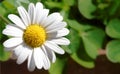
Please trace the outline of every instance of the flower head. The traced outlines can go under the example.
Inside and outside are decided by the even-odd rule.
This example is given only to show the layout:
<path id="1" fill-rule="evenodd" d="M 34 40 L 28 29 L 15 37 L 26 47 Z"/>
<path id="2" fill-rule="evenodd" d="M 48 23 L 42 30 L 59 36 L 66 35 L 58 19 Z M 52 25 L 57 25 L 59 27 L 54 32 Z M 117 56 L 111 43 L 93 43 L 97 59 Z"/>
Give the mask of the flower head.
<path id="1" fill-rule="evenodd" d="M 64 54 L 64 50 L 58 45 L 69 45 L 69 43 L 70 43 L 68 39 L 62 36 L 66 36 L 69 32 L 69 31 L 66 27 L 65 29 L 66 24 L 67 23 L 63 21 L 63 17 L 58 13 L 53 13 L 49 15 L 48 16 L 49 11 L 48 9 L 44 9 L 42 3 L 38 2 L 35 6 L 33 3 L 30 3 L 28 7 L 28 11 L 26 11 L 24 7 L 21 6 L 17 8 L 20 16 L 13 14 L 8 15 L 8 18 L 14 23 L 12 24 L 8 24 L 4 30 L 3 29 L 3 34 L 10 36 L 11 36 L 11 38 L 7 40 L 3 43 L 4 47 L 8 49 L 7 50 L 11 51 L 16 55 L 17 59 L 17 63 L 20 64 L 24 62 L 26 60 L 28 60 L 28 69 L 29 71 L 33 71 L 35 68 L 36 67 L 39 69 L 43 68 L 46 70 L 50 68 L 50 62 L 54 63 L 56 59 L 55 52 L 59 54 Z"/>

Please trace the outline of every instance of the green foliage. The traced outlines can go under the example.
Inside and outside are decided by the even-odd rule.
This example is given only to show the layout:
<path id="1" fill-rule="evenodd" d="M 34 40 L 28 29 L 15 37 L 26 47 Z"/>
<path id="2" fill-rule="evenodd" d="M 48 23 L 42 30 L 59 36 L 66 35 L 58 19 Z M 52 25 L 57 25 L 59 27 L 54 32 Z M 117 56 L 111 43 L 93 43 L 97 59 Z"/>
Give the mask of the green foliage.
<path id="1" fill-rule="evenodd" d="M 106 28 L 106 32 L 110 37 L 115 38 L 120 38 L 120 20 L 118 19 L 111 19 L 108 24 Z"/>
<path id="2" fill-rule="evenodd" d="M 80 44 L 81 40 L 80 42 L 81 38 L 82 38 L 85 49 L 87 53 L 91 58 L 95 59 L 98 55 L 98 49 L 100 49 L 102 47 L 105 36 L 105 34 L 103 30 L 96 28 L 93 27 L 89 25 L 83 25 L 74 20 L 68 20 L 68 22 L 69 26 L 73 28 L 73 29 L 77 31 L 77 32 L 74 33 L 73 32 L 73 31 L 70 30 L 71 33 L 69 34 L 71 37 L 71 38 L 69 38 L 71 41 L 75 41 L 75 42 L 73 42 L 70 44 L 70 48 L 71 50 L 74 49 L 74 50 L 77 49 L 78 49 L 79 45 L 77 48 L 74 47 L 72 48 L 72 46 L 76 46 Z M 72 34 L 71 36 L 72 32 L 73 34 L 73 36 Z M 74 39 L 71 40 L 71 39 L 72 38 Z M 75 37 L 76 36 L 78 37 Z M 76 44 L 75 43 L 76 42 Z"/>
<path id="3" fill-rule="evenodd" d="M 64 3 L 70 5 L 68 6 L 73 6 L 75 2 L 75 0 L 63 0 Z"/>
<path id="4" fill-rule="evenodd" d="M 96 10 L 96 7 L 92 4 L 92 0 L 78 0 L 78 6 L 79 10 L 83 16 L 89 19 L 91 19 L 95 17 L 91 14 Z"/>
<path id="5" fill-rule="evenodd" d="M 69 35 L 65 37 L 67 37 L 71 42 L 70 45 L 66 46 L 61 46 L 66 52 L 67 53 L 63 56 L 66 58 L 61 58 L 57 57 L 57 59 L 55 63 L 51 65 L 51 67 L 49 71 L 50 74 L 62 74 L 68 60 L 68 58 L 70 58 L 80 65 L 86 68 L 94 68 L 95 65 L 94 62 L 99 55 L 104 53 L 99 52 L 99 50 L 104 49 L 106 53 L 103 55 L 107 56 L 108 60 L 114 63 L 120 63 L 120 57 L 119 59 L 120 53 L 120 9 L 120 0 L 5 0 L 0 3 L 0 61 L 7 61 L 10 57 L 10 52 L 5 51 L 3 45 L 2 45 L 4 41 L 8 39 L 8 37 L 2 34 L 2 32 L 5 27 L 5 25 L 10 23 L 10 21 L 8 19 L 8 14 L 14 13 L 12 14 L 18 14 L 17 9 L 17 7 L 21 5 L 27 8 L 28 4 L 32 2 L 33 3 L 40 1 L 43 3 L 44 7 L 50 9 L 50 13 L 55 12 L 60 12 L 63 17 L 64 17 L 64 21 L 66 21 L 68 25 L 67 26 L 67 27 L 70 31 Z"/>
<path id="6" fill-rule="evenodd" d="M 1 9 L 0 14 L 3 15 L 4 15 L 6 11 L 1 5 L 0 7 L 0 11 Z"/>
<path id="7" fill-rule="evenodd" d="M 94 65 L 94 61 L 89 59 L 90 60 L 86 60 L 83 58 L 88 58 L 88 57 L 84 51 L 84 53 L 83 55 L 82 52 L 80 50 L 81 53 L 78 53 L 78 54 L 82 54 L 81 56 L 82 56 L 81 58 L 80 55 L 77 55 L 77 53 L 77 52 L 72 54 L 71 57 L 72 59 L 78 63 L 78 64 L 83 66 L 87 68 L 94 68 L 95 64 Z"/>
<path id="8" fill-rule="evenodd" d="M 75 20 L 67 20 L 69 26 L 80 33 L 81 33 L 92 28 L 90 25 L 83 25 L 79 23 Z"/>
<path id="9" fill-rule="evenodd" d="M 3 47 L 1 43 L 0 46 L 0 61 L 7 61 L 10 57 L 10 52 L 5 52 L 4 48 Z"/>
<path id="10" fill-rule="evenodd" d="M 96 58 L 98 55 L 98 50 L 102 48 L 103 43 L 105 36 L 105 34 L 103 30 L 99 29 L 96 28 L 96 29 L 91 30 L 82 34 L 82 37 L 85 49 L 87 53 L 91 58 L 96 59 Z"/>
<path id="11" fill-rule="evenodd" d="M 67 59 L 66 58 L 62 58 L 61 60 L 61 58 L 57 58 L 55 63 L 52 64 L 50 70 L 49 68 L 49 73 L 52 74 L 63 74 L 63 72 L 66 62 Z"/>
<path id="12" fill-rule="evenodd" d="M 115 40 L 111 41 L 108 43 L 106 48 L 107 52 L 107 56 L 110 61 L 116 63 L 120 63 L 120 40 Z"/>
<path id="13" fill-rule="evenodd" d="M 70 29 L 70 34 L 68 35 L 68 39 L 69 38 L 71 43 L 70 44 L 68 47 L 71 53 L 72 53 L 76 52 L 77 48 L 78 50 L 80 45 L 81 39 L 76 31 L 72 29 Z M 74 41 L 74 42 L 73 43 L 73 41 Z"/>

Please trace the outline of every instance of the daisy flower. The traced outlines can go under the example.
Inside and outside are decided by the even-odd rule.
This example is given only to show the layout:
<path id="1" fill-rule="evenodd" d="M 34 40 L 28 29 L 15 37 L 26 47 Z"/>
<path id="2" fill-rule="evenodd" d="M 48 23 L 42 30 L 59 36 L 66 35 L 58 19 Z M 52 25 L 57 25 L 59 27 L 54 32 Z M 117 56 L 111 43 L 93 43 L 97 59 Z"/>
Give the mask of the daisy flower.
<path id="1" fill-rule="evenodd" d="M 12 14 L 8 15 L 8 18 L 14 23 L 12 24 L 8 24 L 4 30 L 3 29 L 3 34 L 10 36 L 11 38 L 5 41 L 3 44 L 6 49 L 6 50 L 11 51 L 16 55 L 17 63 L 20 64 L 24 62 L 26 60 L 28 60 L 27 67 L 29 71 L 34 71 L 35 68 L 42 69 L 43 67 L 46 71 L 47 70 L 50 68 L 50 64 L 51 62 L 54 63 L 56 59 L 55 53 L 62 54 L 66 53 L 64 51 L 59 45 L 69 45 L 70 41 L 66 38 L 62 36 L 66 36 L 69 32 L 70 31 L 66 28 L 64 27 L 67 25 L 66 22 L 63 21 L 63 17 L 58 13 L 56 12 L 49 15 L 49 10 L 44 8 L 43 7 L 42 3 L 38 2 L 35 6 L 33 3 L 30 3 L 28 7 L 28 12 L 24 7 L 20 6 L 17 8 L 19 15 L 19 16 Z"/>

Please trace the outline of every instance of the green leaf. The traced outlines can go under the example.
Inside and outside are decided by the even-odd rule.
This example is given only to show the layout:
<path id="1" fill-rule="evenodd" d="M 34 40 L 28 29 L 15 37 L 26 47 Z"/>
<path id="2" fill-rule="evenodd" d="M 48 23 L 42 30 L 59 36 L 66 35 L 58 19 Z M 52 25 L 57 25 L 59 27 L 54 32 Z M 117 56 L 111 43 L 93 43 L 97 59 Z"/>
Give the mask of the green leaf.
<path id="1" fill-rule="evenodd" d="M 98 55 L 98 50 L 102 48 L 103 43 L 105 36 L 105 34 L 103 30 L 96 28 L 97 29 L 90 30 L 86 32 L 85 32 L 81 35 L 84 45 L 86 52 L 92 59 L 96 59 L 96 58 Z"/>
<path id="2" fill-rule="evenodd" d="M 69 26 L 79 32 L 79 31 L 83 31 L 83 26 L 80 24 L 75 20 L 67 20 Z"/>
<path id="3" fill-rule="evenodd" d="M 72 52 L 70 48 L 69 50 L 69 46 L 61 46 L 65 51 L 66 52 L 69 54 L 73 53 Z"/>
<path id="4" fill-rule="evenodd" d="M 2 2 L 3 6 L 9 10 L 15 9 L 15 4 L 16 4 L 14 0 L 6 0 Z"/>
<path id="5" fill-rule="evenodd" d="M 10 57 L 10 52 L 8 52 L 4 51 L 2 44 L 0 44 L 0 61 L 7 61 Z"/>
<path id="6" fill-rule="evenodd" d="M 50 8 L 62 8 L 63 6 L 64 5 L 60 2 L 56 2 L 48 1 L 44 3 Z"/>
<path id="7" fill-rule="evenodd" d="M 91 19 L 95 17 L 91 14 L 96 10 L 96 7 L 92 4 L 92 0 L 78 0 L 78 7 L 81 14 L 85 17 L 89 19 Z"/>
<path id="8" fill-rule="evenodd" d="M 42 0 L 27 0 L 33 3 L 38 3 L 36 2 L 44 1 Z"/>
<path id="9" fill-rule="evenodd" d="M 0 42 L 2 38 L 2 33 L 0 31 Z"/>
<path id="10" fill-rule="evenodd" d="M 75 20 L 67 20 L 69 26 L 74 29 L 80 33 L 86 30 L 88 30 L 92 28 L 90 25 L 84 25 L 79 23 Z"/>
<path id="11" fill-rule="evenodd" d="M 63 0 L 65 4 L 70 5 L 68 6 L 73 6 L 75 2 L 75 0 Z"/>
<path id="12" fill-rule="evenodd" d="M 49 70 L 49 73 L 52 74 L 63 74 L 63 71 L 66 63 L 66 59 L 64 58 L 65 59 L 57 58 L 55 63 L 52 64 Z"/>
<path id="13" fill-rule="evenodd" d="M 69 39 L 71 43 L 70 44 L 68 47 L 70 50 L 69 52 L 73 53 L 78 49 L 79 49 L 80 44 L 81 40 L 79 36 L 78 32 L 72 29 L 68 29 L 70 30 L 70 34 L 68 35 L 68 39 Z"/>
<path id="14" fill-rule="evenodd" d="M 94 68 L 95 65 L 93 60 L 89 57 L 83 49 L 80 49 L 80 50 L 72 54 L 71 53 L 71 58 L 80 65 L 87 68 Z"/>
<path id="15" fill-rule="evenodd" d="M 111 9 L 110 7 L 109 10 L 109 14 L 111 15 L 115 15 L 117 10 L 119 10 L 120 4 L 120 0 L 114 0 L 112 3 Z"/>
<path id="16" fill-rule="evenodd" d="M 5 17 L 1 16 L 0 23 L 0 43 L 2 43 L 2 42 L 5 38 L 2 33 L 2 32 L 5 27 L 6 22 L 2 20 L 5 20 Z"/>
<path id="17" fill-rule="evenodd" d="M 0 16 L 3 15 L 5 15 L 6 11 L 0 4 Z"/>
<path id="18" fill-rule="evenodd" d="M 106 28 L 106 31 L 107 35 L 108 35 L 113 38 L 120 38 L 120 20 L 118 19 L 114 19 L 110 20 Z"/>
<path id="19" fill-rule="evenodd" d="M 111 41 L 107 44 L 106 49 L 106 54 L 109 60 L 114 63 L 118 63 L 116 62 L 120 63 L 120 40 L 114 40 L 112 41 Z"/>
<path id="20" fill-rule="evenodd" d="M 2 38 L 2 29 L 0 24 L 0 42 Z"/>

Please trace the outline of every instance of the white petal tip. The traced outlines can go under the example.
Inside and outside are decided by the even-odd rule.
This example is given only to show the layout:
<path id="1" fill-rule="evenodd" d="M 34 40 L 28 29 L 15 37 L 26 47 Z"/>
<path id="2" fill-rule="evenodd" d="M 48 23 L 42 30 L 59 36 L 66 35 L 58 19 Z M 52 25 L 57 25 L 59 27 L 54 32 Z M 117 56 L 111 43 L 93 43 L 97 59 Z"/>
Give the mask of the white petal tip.
<path id="1" fill-rule="evenodd" d="M 38 5 L 42 6 L 44 5 L 40 2 L 38 2 L 37 1 L 36 6 Z"/>
<path id="2" fill-rule="evenodd" d="M 55 63 L 56 59 L 55 59 L 51 61 L 53 62 L 51 63 Z"/>
<path id="3" fill-rule="evenodd" d="M 16 61 L 16 62 L 19 66 L 21 64 L 20 61 Z"/>
<path id="4" fill-rule="evenodd" d="M 33 72 L 34 70 L 35 69 L 28 68 L 29 73 L 30 72 Z"/>
<path id="5" fill-rule="evenodd" d="M 20 6 L 18 7 L 16 8 L 19 9 L 23 8 L 24 7 Z"/>
<path id="6" fill-rule="evenodd" d="M 6 36 L 6 32 L 5 28 L 2 32 L 2 34 L 5 34 Z"/>
<path id="7" fill-rule="evenodd" d="M 65 53 L 64 49 L 61 53 L 61 54 L 65 54 Z"/>
<path id="8" fill-rule="evenodd" d="M 61 52 L 60 50 L 58 54 L 62 54 L 61 55 L 65 54 L 65 52 L 62 48 Z"/>
<path id="9" fill-rule="evenodd" d="M 9 14 L 8 17 L 9 19 L 13 18 L 11 17 L 14 16 L 14 14 Z"/>
<path id="10" fill-rule="evenodd" d="M 69 39 L 68 41 L 67 39 L 66 45 L 69 45 L 70 43 Z"/>

